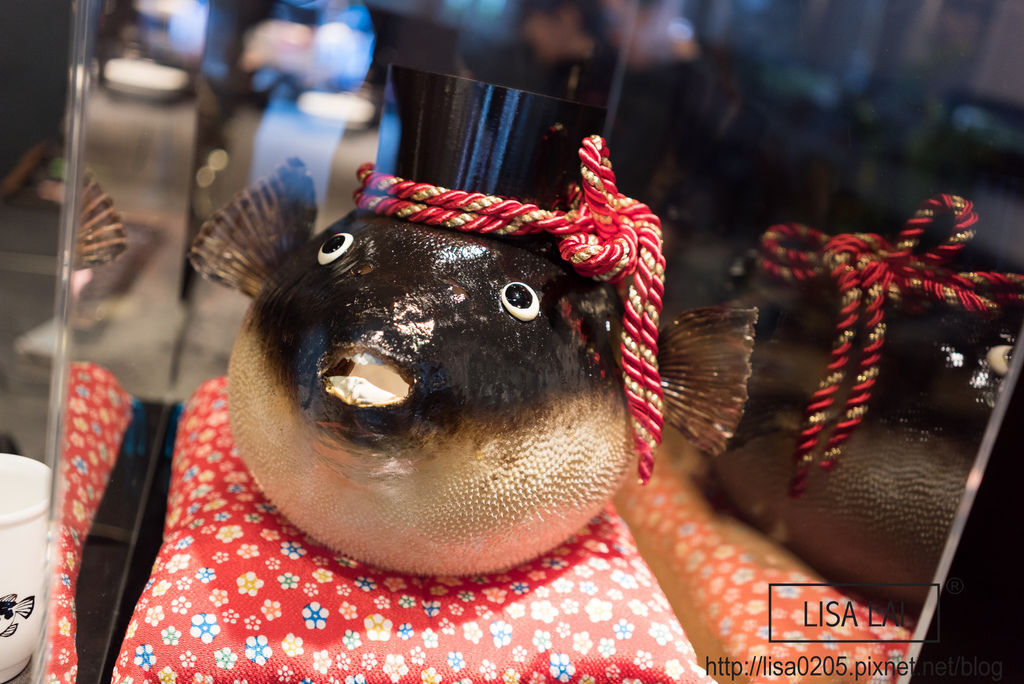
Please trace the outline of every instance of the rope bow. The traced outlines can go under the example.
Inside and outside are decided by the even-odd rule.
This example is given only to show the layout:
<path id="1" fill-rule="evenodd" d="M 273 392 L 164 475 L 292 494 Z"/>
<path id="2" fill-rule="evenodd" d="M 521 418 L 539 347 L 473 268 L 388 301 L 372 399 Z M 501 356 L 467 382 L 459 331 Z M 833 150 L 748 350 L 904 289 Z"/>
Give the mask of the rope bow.
<path id="1" fill-rule="evenodd" d="M 879 374 L 879 363 L 886 332 L 886 303 L 904 304 L 915 310 L 930 300 L 984 315 L 995 315 L 1004 306 L 1024 306 L 1024 276 L 1012 273 L 982 272 L 955 272 L 945 267 L 973 237 L 977 217 L 969 200 L 950 195 L 938 195 L 924 202 L 897 237 L 895 244 L 873 233 L 842 234 L 832 237 L 799 223 L 772 226 L 762 237 L 762 268 L 776 278 L 808 284 L 831 279 L 840 294 L 840 311 L 826 376 L 822 379 L 806 407 L 802 429 L 794 455 L 797 469 L 789 490 L 792 497 L 802 494 L 816 447 L 832 425 L 819 465 L 827 471 L 835 468 L 843 444 L 866 415 L 872 391 Z M 932 249 L 916 251 L 924 232 L 943 214 L 951 215 L 954 224 L 946 240 Z M 856 379 L 838 415 L 830 416 L 838 393 L 853 364 L 850 357 L 858 344 L 860 357 L 856 365 Z"/>
<path id="2" fill-rule="evenodd" d="M 616 284 L 633 275 L 625 298 L 622 345 L 624 384 L 634 432 L 634 444 L 639 454 L 639 476 L 645 484 L 652 473 L 654 448 L 660 443 L 663 422 L 661 381 L 657 361 L 657 338 L 664 286 L 664 266 L 660 221 L 647 205 L 618 193 L 605 139 L 595 135 L 585 138 L 580 149 L 582 192 L 575 189 L 569 211 L 549 210 L 508 198 L 444 188 L 375 172 L 373 164 L 365 164 L 356 172 L 362 186 L 354 195 L 358 208 L 408 221 L 476 233 L 515 236 L 549 233 L 559 238 L 559 253 L 582 276 Z"/>

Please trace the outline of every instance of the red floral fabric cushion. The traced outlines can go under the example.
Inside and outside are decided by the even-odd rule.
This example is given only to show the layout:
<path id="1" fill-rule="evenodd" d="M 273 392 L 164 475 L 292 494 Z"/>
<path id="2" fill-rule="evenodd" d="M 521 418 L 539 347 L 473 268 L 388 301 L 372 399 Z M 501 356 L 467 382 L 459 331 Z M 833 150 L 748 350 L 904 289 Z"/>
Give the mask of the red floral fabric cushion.
<path id="1" fill-rule="evenodd" d="M 342 682 L 346 684 L 472 682 L 711 682 L 622 522 L 610 509 L 550 554 L 504 573 L 473 577 L 416 577 L 375 569 L 330 552 L 287 523 L 263 497 L 236 454 L 229 427 L 224 379 L 206 382 L 188 402 L 179 423 L 163 547 L 127 631 L 114 672 L 114 682 Z"/>
<path id="2" fill-rule="evenodd" d="M 709 506 L 696 492 L 682 487 L 669 462 L 664 462 L 646 486 L 627 485 L 616 501 L 638 537 L 652 544 L 648 553 L 660 555 L 712 633 L 719 640 L 730 661 L 715 665 L 719 673 L 744 674 L 752 684 L 782 681 L 792 683 L 820 680 L 826 674 L 828 681 L 868 681 L 879 684 L 898 680 L 896 664 L 906 660 L 912 625 L 882 624 L 877 607 L 873 617 L 865 603 L 844 595 L 816 575 L 759 564 L 744 547 L 722 536 Z M 845 607 L 848 603 L 854 608 L 857 620 L 845 620 L 842 627 L 807 626 L 803 602 L 811 606 L 826 605 Z M 783 585 L 773 589 L 774 605 L 769 615 L 768 586 L 772 584 Z M 836 669 L 836 663 L 845 663 L 845 668 Z"/>
<path id="3" fill-rule="evenodd" d="M 109 371 L 91 364 L 73 364 L 70 369 L 65 431 L 60 472 L 63 498 L 59 513 L 59 529 L 54 564 L 55 577 L 50 596 L 48 682 L 73 684 L 77 677 L 75 593 L 83 543 L 100 502 L 132 415 L 132 399 L 120 386 Z"/>

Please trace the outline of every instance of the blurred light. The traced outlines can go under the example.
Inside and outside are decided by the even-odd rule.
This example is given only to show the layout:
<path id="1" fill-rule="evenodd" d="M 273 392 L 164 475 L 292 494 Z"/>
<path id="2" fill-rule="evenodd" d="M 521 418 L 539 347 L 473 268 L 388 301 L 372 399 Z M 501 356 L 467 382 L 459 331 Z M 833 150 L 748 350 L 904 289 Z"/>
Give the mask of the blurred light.
<path id="1" fill-rule="evenodd" d="M 690 42 L 694 37 L 695 33 L 694 28 L 691 22 L 685 18 L 679 17 L 669 22 L 666 28 L 666 31 L 670 39 L 680 42 Z"/>
<path id="2" fill-rule="evenodd" d="M 947 367 L 958 368 L 963 366 L 964 360 L 964 355 L 951 346 L 949 345 L 942 345 L 939 349 L 947 355 Z"/>
<path id="3" fill-rule="evenodd" d="M 181 69 L 148 61 L 126 58 L 115 58 L 107 61 L 104 67 L 104 77 L 109 84 L 122 90 L 140 94 L 164 94 L 181 92 L 188 86 L 189 80 L 188 73 Z"/>
<path id="4" fill-rule="evenodd" d="M 216 172 L 222 171 L 227 167 L 229 159 L 228 153 L 224 149 L 218 148 L 211 151 L 208 156 L 207 165 Z"/>
<path id="5" fill-rule="evenodd" d="M 347 9 L 332 20 L 317 27 L 313 41 L 313 51 L 315 86 L 346 89 L 359 88 L 369 69 L 372 58 L 375 39 L 368 10 L 364 7 L 355 6 Z"/>
<path id="6" fill-rule="evenodd" d="M 208 166 L 204 166 L 196 171 L 196 185 L 201 188 L 206 188 L 212 185 L 216 175 L 213 169 Z"/>
<path id="7" fill-rule="evenodd" d="M 962 104 L 954 108 L 951 117 L 952 123 L 956 129 L 965 132 L 972 129 L 984 129 L 989 127 L 989 117 L 985 111 L 979 107 L 967 104 Z"/>
<path id="8" fill-rule="evenodd" d="M 181 54 L 198 57 L 203 52 L 208 14 L 208 7 L 206 3 L 195 0 L 188 0 L 181 3 L 172 12 L 168 21 L 168 34 L 170 43 L 174 50 Z"/>
<path id="9" fill-rule="evenodd" d="M 507 4 L 507 0 L 479 0 L 478 7 L 480 14 L 484 16 L 496 16 L 503 13 Z"/>
<path id="10" fill-rule="evenodd" d="M 375 110 L 374 104 L 366 99 L 351 93 L 332 93 L 316 91 L 306 91 L 299 96 L 296 103 L 297 108 L 305 114 L 323 119 L 343 122 L 351 126 L 358 126 L 367 124 L 373 117 Z"/>

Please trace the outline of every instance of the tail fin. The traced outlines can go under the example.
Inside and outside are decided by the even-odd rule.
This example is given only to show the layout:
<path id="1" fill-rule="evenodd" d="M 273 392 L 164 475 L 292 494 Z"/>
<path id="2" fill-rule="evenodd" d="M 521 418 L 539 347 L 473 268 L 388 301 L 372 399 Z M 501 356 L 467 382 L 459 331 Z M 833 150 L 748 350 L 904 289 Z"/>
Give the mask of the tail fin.
<path id="1" fill-rule="evenodd" d="M 30 596 L 19 602 L 14 608 L 15 613 L 25 619 L 30 617 L 34 609 L 34 605 L 35 601 L 34 596 Z"/>

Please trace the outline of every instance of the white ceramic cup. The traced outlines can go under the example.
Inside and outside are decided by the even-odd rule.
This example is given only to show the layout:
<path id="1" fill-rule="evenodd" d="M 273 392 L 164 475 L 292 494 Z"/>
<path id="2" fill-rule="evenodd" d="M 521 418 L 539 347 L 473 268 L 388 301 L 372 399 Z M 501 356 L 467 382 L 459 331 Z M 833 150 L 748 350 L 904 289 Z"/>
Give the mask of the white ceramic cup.
<path id="1" fill-rule="evenodd" d="M 37 645 L 45 611 L 44 596 L 51 469 L 38 461 L 10 454 L 0 454 L 0 683 L 13 679 L 24 669 Z"/>

